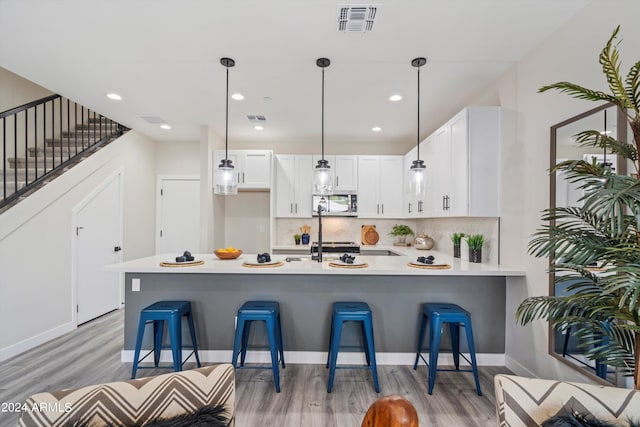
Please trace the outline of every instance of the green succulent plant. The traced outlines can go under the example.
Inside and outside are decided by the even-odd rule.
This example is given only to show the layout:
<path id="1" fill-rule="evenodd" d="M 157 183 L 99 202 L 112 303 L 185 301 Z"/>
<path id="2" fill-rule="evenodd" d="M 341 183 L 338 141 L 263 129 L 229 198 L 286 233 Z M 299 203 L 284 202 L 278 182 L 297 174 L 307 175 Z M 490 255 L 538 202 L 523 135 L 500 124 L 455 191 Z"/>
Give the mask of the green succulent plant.
<path id="1" fill-rule="evenodd" d="M 466 235 L 463 233 L 454 232 L 451 237 L 451 239 L 453 243 L 454 246 L 460 246 L 461 244 L 462 238 Z"/>
<path id="2" fill-rule="evenodd" d="M 405 225 L 399 225 L 397 224 L 393 226 L 391 231 L 388 235 L 395 236 L 401 236 L 414 235 L 413 231 L 409 226 Z"/>
<path id="3" fill-rule="evenodd" d="M 535 296 L 525 299 L 517 309 L 516 320 L 523 325 L 538 319 L 547 319 L 554 328 L 572 327 L 582 344 L 585 356 L 592 360 L 603 359 L 608 366 L 614 366 L 634 375 L 635 388 L 640 389 L 639 361 L 640 353 L 640 181 L 636 178 L 640 168 L 638 157 L 640 149 L 640 61 L 634 62 L 626 76 L 621 75 L 617 37 L 620 27 L 616 27 L 599 56 L 599 60 L 609 88 L 609 93 L 589 89 L 573 83 L 561 82 L 542 87 L 539 91 L 557 90 L 579 99 L 612 103 L 623 111 L 632 130 L 634 140 L 631 144 L 595 130 L 583 131 L 576 136 L 578 143 L 585 147 L 605 148 L 634 164 L 636 177 L 612 174 L 606 166 L 582 160 L 560 162 L 552 171 L 563 171 L 569 180 L 583 190 L 580 207 L 557 207 L 546 210 L 542 216 L 543 226 L 538 229 L 529 243 L 529 253 L 537 257 L 551 257 L 550 274 L 554 274 L 555 285 L 568 285 L 566 294 L 554 296 Z M 587 267 L 596 261 L 611 274 L 602 275 L 593 274 Z"/>
<path id="4" fill-rule="evenodd" d="M 484 236 L 481 234 L 473 234 L 475 235 L 471 235 L 465 236 L 465 239 L 470 250 L 471 249 L 477 250 L 482 249 L 482 248 L 484 241 Z"/>

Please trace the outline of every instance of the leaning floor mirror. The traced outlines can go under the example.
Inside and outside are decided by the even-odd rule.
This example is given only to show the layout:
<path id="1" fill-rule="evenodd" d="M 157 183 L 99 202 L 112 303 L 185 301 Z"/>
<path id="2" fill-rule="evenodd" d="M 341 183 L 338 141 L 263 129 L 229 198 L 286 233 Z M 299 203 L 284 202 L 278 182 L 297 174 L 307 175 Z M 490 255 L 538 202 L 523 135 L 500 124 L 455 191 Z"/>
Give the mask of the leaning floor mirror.
<path id="1" fill-rule="evenodd" d="M 627 174 L 627 164 L 609 150 L 581 146 L 576 140 L 576 135 L 585 130 L 597 130 L 620 140 L 626 140 L 627 124 L 624 115 L 613 104 L 606 104 L 566 120 L 551 127 L 550 144 L 550 207 L 579 207 L 581 203 L 582 190 L 576 185 L 561 171 L 553 172 L 555 165 L 568 160 L 583 160 L 608 166 L 613 173 Z M 607 365 L 606 360 L 589 360 L 584 355 L 585 342 L 581 342 L 575 326 L 573 328 L 559 326 L 549 331 L 549 350 L 551 355 L 597 381 L 623 386 L 624 378 L 613 368 Z M 557 285 L 555 274 L 561 274 L 551 272 L 549 280 L 549 295 L 567 295 L 567 287 L 571 282 L 564 281 Z M 597 273 L 598 265 L 592 267 Z"/>

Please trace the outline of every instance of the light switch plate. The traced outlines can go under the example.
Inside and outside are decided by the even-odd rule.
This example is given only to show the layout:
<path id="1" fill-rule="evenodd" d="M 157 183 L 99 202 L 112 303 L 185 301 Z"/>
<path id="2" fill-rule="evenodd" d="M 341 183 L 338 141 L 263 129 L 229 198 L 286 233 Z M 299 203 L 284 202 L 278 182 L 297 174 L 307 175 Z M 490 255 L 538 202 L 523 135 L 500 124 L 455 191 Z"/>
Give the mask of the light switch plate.
<path id="1" fill-rule="evenodd" d="M 140 284 L 141 282 L 139 278 L 133 278 L 132 281 L 132 292 L 139 292 L 140 290 Z"/>

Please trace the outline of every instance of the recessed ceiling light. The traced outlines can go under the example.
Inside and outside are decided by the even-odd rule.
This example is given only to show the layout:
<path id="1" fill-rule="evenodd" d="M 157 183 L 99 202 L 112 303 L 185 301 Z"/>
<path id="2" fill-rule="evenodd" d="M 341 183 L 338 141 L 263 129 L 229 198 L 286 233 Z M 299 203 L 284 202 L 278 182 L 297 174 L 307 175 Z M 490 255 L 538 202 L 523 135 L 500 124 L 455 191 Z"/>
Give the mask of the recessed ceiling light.
<path id="1" fill-rule="evenodd" d="M 122 98 L 119 94 L 115 93 L 109 93 L 106 95 L 109 99 L 114 100 L 118 100 L 116 101 L 122 100 Z"/>
<path id="2" fill-rule="evenodd" d="M 375 132 L 377 132 L 381 131 L 381 127 L 377 126 L 376 126 L 371 129 L 371 130 Z"/>
<path id="3" fill-rule="evenodd" d="M 170 130 L 171 128 L 171 126 L 167 124 L 164 124 L 160 125 L 161 128 L 166 130 Z"/>
<path id="4" fill-rule="evenodd" d="M 264 130 L 264 127 L 259 125 L 255 125 L 257 126 L 254 126 L 254 129 L 259 131 Z"/>
<path id="5" fill-rule="evenodd" d="M 397 94 L 395 94 L 389 97 L 390 102 L 391 101 L 400 101 L 402 98 L 402 96 Z"/>
<path id="6" fill-rule="evenodd" d="M 239 93 L 235 93 L 231 95 L 232 99 L 237 100 L 243 100 L 244 98 L 245 97 L 241 94 Z"/>

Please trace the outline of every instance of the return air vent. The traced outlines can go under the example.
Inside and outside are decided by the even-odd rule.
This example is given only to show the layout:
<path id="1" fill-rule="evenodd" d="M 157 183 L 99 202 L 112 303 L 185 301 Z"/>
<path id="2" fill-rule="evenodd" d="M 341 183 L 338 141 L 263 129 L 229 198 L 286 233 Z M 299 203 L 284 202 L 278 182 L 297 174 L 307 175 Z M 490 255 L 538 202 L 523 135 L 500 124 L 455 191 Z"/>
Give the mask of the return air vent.
<path id="1" fill-rule="evenodd" d="M 246 115 L 247 119 L 252 123 L 262 123 L 266 122 L 266 117 L 263 115 Z"/>
<path id="2" fill-rule="evenodd" d="M 139 117 L 149 123 L 154 124 L 164 124 L 167 122 L 162 118 L 160 117 L 155 115 L 141 114 L 140 113 Z"/>
<path id="3" fill-rule="evenodd" d="M 338 28 L 339 32 L 353 33 L 358 32 L 362 33 L 371 31 L 372 30 L 378 7 L 371 5 L 347 5 L 339 7 Z"/>

